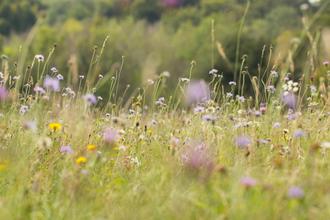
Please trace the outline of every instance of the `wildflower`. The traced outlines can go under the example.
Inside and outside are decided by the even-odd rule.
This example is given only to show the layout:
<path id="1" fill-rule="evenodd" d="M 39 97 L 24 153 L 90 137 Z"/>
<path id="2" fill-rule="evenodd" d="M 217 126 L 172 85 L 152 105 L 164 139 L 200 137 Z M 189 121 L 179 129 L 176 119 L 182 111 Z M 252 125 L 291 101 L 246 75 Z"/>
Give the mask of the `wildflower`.
<path id="1" fill-rule="evenodd" d="M 218 72 L 219 71 L 215 69 L 211 69 L 213 70 L 209 71 L 209 74 L 214 74 Z"/>
<path id="2" fill-rule="evenodd" d="M 84 79 L 84 75 L 79 75 L 80 80 L 81 79 Z"/>
<path id="3" fill-rule="evenodd" d="M 66 152 L 64 153 L 70 154 L 74 152 L 71 148 L 70 146 L 62 146 L 60 150 L 62 152 Z"/>
<path id="4" fill-rule="evenodd" d="M 86 158 L 82 157 L 79 157 L 76 161 L 76 163 L 86 162 Z"/>
<path id="5" fill-rule="evenodd" d="M 28 106 L 26 106 L 22 105 L 20 108 L 20 114 L 25 114 L 25 112 L 29 111 L 29 110 Z"/>
<path id="6" fill-rule="evenodd" d="M 154 119 L 150 122 L 154 125 L 154 126 L 158 124 Z"/>
<path id="7" fill-rule="evenodd" d="M 28 129 L 32 131 L 38 130 L 37 129 L 37 121 L 24 121 L 23 124 L 23 128 Z"/>
<path id="8" fill-rule="evenodd" d="M 165 71 L 160 74 L 163 76 L 169 78 L 170 77 L 170 73 L 167 71 Z"/>
<path id="9" fill-rule="evenodd" d="M 60 83 L 58 79 L 59 78 L 52 78 L 48 76 L 46 76 L 45 80 L 44 78 L 43 86 L 47 89 L 49 89 L 53 91 L 59 91 L 60 89 Z"/>
<path id="10" fill-rule="evenodd" d="M 3 86 L 0 86 L 0 99 L 1 101 L 5 101 L 7 99 L 8 95 L 7 89 Z"/>
<path id="11" fill-rule="evenodd" d="M 286 118 L 290 121 L 291 121 L 295 120 L 299 118 L 299 114 L 297 113 L 293 113 L 295 114 L 291 114 Z"/>
<path id="12" fill-rule="evenodd" d="M 66 109 L 71 109 L 71 105 L 67 104 L 65 106 Z"/>
<path id="13" fill-rule="evenodd" d="M 87 94 L 83 96 L 82 97 L 89 107 L 91 104 L 95 104 L 97 102 L 96 97 L 92 94 Z"/>
<path id="14" fill-rule="evenodd" d="M 103 139 L 104 141 L 109 143 L 113 143 L 117 138 L 116 139 L 117 134 L 116 130 L 109 129 L 109 131 L 107 128 L 103 134 Z"/>
<path id="15" fill-rule="evenodd" d="M 288 106 L 289 107 L 293 109 L 296 107 L 297 103 L 297 99 L 296 95 L 289 93 L 287 94 L 283 94 L 282 97 L 282 102 Z"/>
<path id="16" fill-rule="evenodd" d="M 1 113 L 0 113 L 0 117 L 6 117 Z"/>
<path id="17" fill-rule="evenodd" d="M 103 78 L 103 75 L 99 74 L 98 78 L 99 76 L 99 79 L 101 79 Z"/>
<path id="18" fill-rule="evenodd" d="M 15 76 L 14 75 L 13 80 L 20 79 L 20 76 Z"/>
<path id="19" fill-rule="evenodd" d="M 270 71 L 272 77 L 278 77 L 278 73 L 275 71 Z"/>
<path id="20" fill-rule="evenodd" d="M 189 81 L 189 79 L 187 78 L 182 78 L 181 81 L 184 82 L 188 83 Z"/>
<path id="21" fill-rule="evenodd" d="M 136 113 L 137 112 L 131 109 L 129 109 L 129 114 L 131 114 L 135 115 Z"/>
<path id="22" fill-rule="evenodd" d="M 211 116 L 207 115 L 204 115 L 202 119 L 203 119 L 204 122 L 207 122 L 214 121 L 215 118 Z"/>
<path id="23" fill-rule="evenodd" d="M 236 82 L 231 81 L 230 80 L 229 85 L 236 85 Z"/>
<path id="24" fill-rule="evenodd" d="M 280 127 L 281 125 L 281 123 L 278 122 L 274 123 L 274 124 L 272 128 Z"/>
<path id="25" fill-rule="evenodd" d="M 106 113 L 106 117 L 110 118 L 111 117 L 110 113 Z"/>
<path id="26" fill-rule="evenodd" d="M 57 80 L 63 80 L 64 79 L 62 75 L 60 74 L 59 73 L 56 77 L 59 79 Z"/>
<path id="27" fill-rule="evenodd" d="M 230 93 L 226 93 L 226 98 L 230 98 L 234 95 L 233 94 L 229 92 Z"/>
<path id="28" fill-rule="evenodd" d="M 177 144 L 178 146 L 179 140 L 180 139 L 173 137 L 172 137 L 169 141 L 169 143 L 171 143 L 176 146 Z"/>
<path id="29" fill-rule="evenodd" d="M 247 176 L 243 177 L 242 177 L 240 181 L 240 182 L 243 186 L 247 188 L 256 186 L 257 184 L 257 182 L 254 178 Z"/>
<path id="30" fill-rule="evenodd" d="M 209 153 L 205 150 L 203 146 L 199 145 L 196 142 L 195 144 L 193 143 L 186 151 L 184 155 L 182 155 L 183 160 L 181 161 L 184 162 L 191 170 L 195 170 L 197 171 L 200 169 L 204 169 L 210 171 L 213 169 L 214 165 L 211 158 Z"/>
<path id="31" fill-rule="evenodd" d="M 40 95 L 45 94 L 45 90 L 41 87 L 38 87 L 38 86 L 34 88 L 34 91 L 37 93 L 42 94 Z"/>
<path id="32" fill-rule="evenodd" d="M 189 105 L 200 102 L 204 99 L 208 99 L 209 90 L 207 85 L 202 81 L 192 81 L 186 89 L 187 99 L 188 106 Z"/>
<path id="33" fill-rule="evenodd" d="M 102 100 L 104 99 L 100 96 L 98 96 L 97 98 L 98 100 Z"/>
<path id="34" fill-rule="evenodd" d="M 37 146 L 40 148 L 47 148 L 52 144 L 52 140 L 48 137 L 42 137 L 44 138 L 40 138 L 37 142 Z"/>
<path id="35" fill-rule="evenodd" d="M 330 142 L 324 142 L 321 144 L 322 148 L 330 148 Z"/>
<path id="36" fill-rule="evenodd" d="M 44 62 L 44 56 L 42 55 L 35 55 L 35 57 L 38 61 L 39 62 Z"/>
<path id="37" fill-rule="evenodd" d="M 302 11 L 304 11 L 308 10 L 309 6 L 307 3 L 302 4 L 300 6 L 300 10 Z"/>
<path id="38" fill-rule="evenodd" d="M 87 148 L 91 150 L 97 149 L 96 148 L 96 146 L 94 145 L 88 145 Z"/>
<path id="39" fill-rule="evenodd" d="M 293 133 L 293 137 L 297 138 L 306 137 L 307 135 L 303 130 L 299 129 L 297 131 L 296 129 Z"/>
<path id="40" fill-rule="evenodd" d="M 54 67 L 50 69 L 52 70 L 50 71 L 54 71 L 52 72 L 55 73 L 59 71 Z"/>
<path id="41" fill-rule="evenodd" d="M 204 107 L 198 106 L 195 108 L 194 107 L 194 112 L 195 114 L 200 113 L 204 113 L 205 110 Z"/>
<path id="42" fill-rule="evenodd" d="M 313 85 L 310 86 L 311 92 L 316 92 L 317 90 L 315 86 Z"/>
<path id="43" fill-rule="evenodd" d="M 245 100 L 244 96 L 241 96 L 237 95 L 237 100 L 240 100 L 243 104 L 245 101 Z"/>
<path id="44" fill-rule="evenodd" d="M 295 198 L 300 199 L 304 197 L 304 190 L 301 188 L 297 186 L 293 186 L 295 187 L 290 187 L 288 190 L 287 195 L 288 197 L 293 199 Z"/>
<path id="45" fill-rule="evenodd" d="M 271 85 L 272 86 L 267 86 L 266 90 L 267 88 L 267 92 L 272 92 L 273 95 L 276 90 L 275 87 Z"/>
<path id="46" fill-rule="evenodd" d="M 251 146 L 251 139 L 247 137 L 243 136 L 238 136 L 235 141 L 235 144 L 239 147 L 243 148 Z"/>
<path id="47" fill-rule="evenodd" d="M 149 79 L 147 80 L 149 84 L 154 84 L 154 81 L 151 79 Z"/>
<path id="48" fill-rule="evenodd" d="M 137 166 L 139 166 L 141 164 L 137 158 L 136 156 L 135 158 L 131 158 L 131 164 L 133 164 Z"/>
<path id="49" fill-rule="evenodd" d="M 290 43 L 294 44 L 295 43 L 300 43 L 301 40 L 297 37 L 295 37 L 291 39 L 290 42 Z"/>
<path id="50" fill-rule="evenodd" d="M 323 65 L 326 67 L 328 67 L 329 63 L 329 61 L 325 61 L 324 63 L 323 61 Z"/>
<path id="51" fill-rule="evenodd" d="M 155 132 L 151 131 L 153 130 L 149 130 L 148 133 L 150 133 L 150 134 Z"/>
<path id="52" fill-rule="evenodd" d="M 49 124 L 50 131 L 51 130 L 55 130 L 59 131 L 61 127 L 62 126 L 58 123 L 53 123 Z"/>

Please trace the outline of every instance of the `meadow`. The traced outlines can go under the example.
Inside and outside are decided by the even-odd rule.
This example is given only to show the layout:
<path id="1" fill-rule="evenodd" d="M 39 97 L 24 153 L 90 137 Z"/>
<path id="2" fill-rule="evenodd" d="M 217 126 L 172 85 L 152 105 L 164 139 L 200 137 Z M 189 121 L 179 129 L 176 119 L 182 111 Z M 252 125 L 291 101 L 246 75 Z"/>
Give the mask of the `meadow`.
<path id="1" fill-rule="evenodd" d="M 119 88 L 130 73 L 122 71 L 125 65 L 125 55 L 113 74 L 98 71 L 103 61 L 102 56 L 106 51 L 107 36 L 101 47 L 94 47 L 87 75 L 78 75 L 74 61 L 69 62 L 70 70 L 66 73 L 57 70 L 54 55 L 58 44 L 50 45 L 49 54 L 38 54 L 31 58 L 24 46 L 19 52 L 19 57 L 12 70 L 6 54 L 1 55 L 0 118 L 0 219 L 57 219 L 92 219 L 96 220 L 115 219 L 328 219 L 330 215 L 330 177 L 329 173 L 330 73 L 329 61 L 320 59 L 318 51 L 320 32 L 310 33 L 311 22 L 305 22 L 301 38 L 295 38 L 283 63 L 272 61 L 273 45 L 260 52 L 261 60 L 253 74 L 246 65 L 247 55 L 236 53 L 236 70 L 229 82 L 225 81 L 222 70 L 212 68 L 205 73 L 209 81 L 196 77 L 196 61 L 192 61 L 187 74 L 169 82 L 169 77 L 176 77 L 165 71 L 146 80 L 136 89 L 127 84 L 123 92 Z M 310 48 L 299 65 L 293 61 L 292 54 L 299 53 L 304 38 L 308 39 Z M 295 65 L 304 66 L 302 74 L 293 76 Z M 108 92 L 102 97 L 96 94 L 101 90 Z M 319 14 L 309 20 L 314 22 Z M 32 62 L 26 65 L 26 59 Z"/>

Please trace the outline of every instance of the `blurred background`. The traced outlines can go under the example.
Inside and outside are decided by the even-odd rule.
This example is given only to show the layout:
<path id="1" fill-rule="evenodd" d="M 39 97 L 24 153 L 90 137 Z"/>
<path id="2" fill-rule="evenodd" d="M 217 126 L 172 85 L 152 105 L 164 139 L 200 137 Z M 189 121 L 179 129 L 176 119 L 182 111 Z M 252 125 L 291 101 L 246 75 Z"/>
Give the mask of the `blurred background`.
<path id="1" fill-rule="evenodd" d="M 235 65 L 237 36 L 247 3 L 247 0 L 0 0 L 0 53 L 8 56 L 9 69 L 15 70 L 14 62 L 18 62 L 20 49 L 33 26 L 39 18 L 43 19 L 31 43 L 25 65 L 31 64 L 35 54 L 43 54 L 46 58 L 53 43 L 57 43 L 57 47 L 50 61 L 49 69 L 55 66 L 65 78 L 70 70 L 70 65 L 74 65 L 75 71 L 80 75 L 86 75 L 92 58 L 94 46 L 98 46 L 97 55 L 99 55 L 105 38 L 109 36 L 100 60 L 97 74 L 112 75 L 119 69 L 124 55 L 125 63 L 123 67 L 120 89 L 121 94 L 129 83 L 132 89 L 147 83 L 147 79 L 152 78 L 167 70 L 171 76 L 167 79 L 169 90 L 175 89 L 179 77 L 188 77 L 192 59 L 196 62 L 193 72 L 193 79 L 202 78 L 208 82 L 212 80 L 209 71 L 213 68 L 218 69 L 219 73 L 223 73 L 225 82 L 233 81 L 233 69 Z M 289 51 L 300 36 L 304 28 L 302 18 L 312 18 L 322 4 L 328 0 L 313 1 L 303 0 L 252 0 L 242 31 L 239 59 L 244 54 L 248 55 L 245 65 L 249 67 L 250 75 L 257 75 L 263 48 L 266 44 L 263 63 L 267 63 L 270 45 L 274 47 L 271 65 L 276 61 L 279 67 L 284 64 Z M 325 60 L 329 60 L 330 44 L 330 7 L 325 8 L 311 27 L 310 32 L 312 36 L 321 31 L 318 47 L 319 64 Z M 293 56 L 294 67 L 293 74 L 296 79 L 301 76 L 307 59 L 307 53 L 311 48 L 309 38 L 305 36 L 301 41 L 300 51 Z M 98 92 L 100 96 L 107 96 L 109 86 L 104 85 Z M 212 20 L 214 20 L 214 44 L 212 47 Z M 212 65 L 212 52 L 214 56 L 214 60 Z M 320 64 L 320 75 L 323 70 Z M 224 56 L 228 59 L 226 63 Z"/>

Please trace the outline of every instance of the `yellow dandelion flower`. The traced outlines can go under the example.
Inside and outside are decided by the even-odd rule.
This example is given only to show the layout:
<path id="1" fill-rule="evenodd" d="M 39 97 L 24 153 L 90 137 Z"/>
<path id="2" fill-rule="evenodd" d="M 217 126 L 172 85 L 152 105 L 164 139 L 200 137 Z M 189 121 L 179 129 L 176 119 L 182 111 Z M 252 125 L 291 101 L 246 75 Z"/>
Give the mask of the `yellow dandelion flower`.
<path id="1" fill-rule="evenodd" d="M 94 145 L 88 145 L 87 148 L 91 150 L 97 149 L 96 148 L 96 146 Z"/>
<path id="2" fill-rule="evenodd" d="M 86 158 L 82 157 L 79 157 L 76 161 L 76 163 L 85 162 L 86 162 Z"/>
<path id="3" fill-rule="evenodd" d="M 147 131 L 150 133 L 153 133 L 153 131 L 151 130 Z"/>
<path id="4" fill-rule="evenodd" d="M 0 165 L 0 170 L 6 170 L 7 168 L 5 165 L 1 164 Z"/>
<path id="5" fill-rule="evenodd" d="M 114 150 L 118 150 L 118 147 L 115 147 Z"/>
<path id="6" fill-rule="evenodd" d="M 58 130 L 56 131 L 60 130 L 61 126 L 59 123 L 51 123 L 53 124 L 49 124 L 49 128 L 52 130 Z"/>

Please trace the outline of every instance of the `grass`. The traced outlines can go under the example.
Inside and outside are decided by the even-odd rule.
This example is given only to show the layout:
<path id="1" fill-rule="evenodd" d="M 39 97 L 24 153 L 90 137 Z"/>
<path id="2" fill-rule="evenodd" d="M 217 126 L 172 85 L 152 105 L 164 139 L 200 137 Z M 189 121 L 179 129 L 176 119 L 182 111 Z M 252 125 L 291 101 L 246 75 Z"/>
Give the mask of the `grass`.
<path id="1" fill-rule="evenodd" d="M 330 108 L 328 103 L 329 97 L 329 81 L 324 78 L 306 79 L 305 74 L 295 83 L 288 78 L 292 77 L 286 67 L 273 66 L 268 72 L 269 62 L 263 78 L 251 76 L 248 71 L 244 71 L 242 87 L 238 89 L 244 97 L 229 97 L 228 92 L 234 93 L 237 88 L 223 85 L 219 76 L 212 76 L 212 82 L 208 84 L 201 80 L 194 80 L 192 64 L 188 83 L 180 81 L 174 93 L 163 96 L 161 91 L 166 85 L 166 76 L 161 75 L 137 89 L 125 104 L 118 94 L 119 77 L 128 77 L 121 74 L 124 58 L 119 72 L 112 78 L 102 77 L 94 84 L 92 79 L 96 79 L 99 73 L 91 71 L 94 64 L 99 65 L 99 60 L 92 60 L 88 77 L 79 78 L 79 87 L 74 91 L 65 87 L 64 82 L 56 80 L 57 73 L 51 73 L 49 63 L 54 47 L 48 58 L 43 61 L 35 60 L 25 72 L 29 77 L 24 76 L 20 62 L 15 73 L 8 73 L 7 57 L 3 56 L 2 69 L 5 81 L 0 90 L 0 106 L 3 116 L 0 120 L 0 219 L 165 219 L 327 219 L 330 214 L 329 133 Z M 108 99 L 114 102 L 102 108 L 97 104 L 101 99 L 95 97 L 94 92 L 105 84 L 102 80 L 111 81 Z M 61 91 L 53 91 L 52 87 L 44 83 L 47 74 L 55 79 L 53 83 L 60 83 Z M 253 85 L 254 98 L 245 95 L 244 83 Z M 37 86 L 45 88 L 45 94 L 33 92 Z M 327 67 L 319 66 L 318 70 L 322 70 L 321 75 L 326 76 Z M 292 187 L 298 187 L 303 193 L 291 193 Z M 286 93 L 295 98 L 294 102 L 284 97 Z M 276 92 L 267 91 L 267 86 L 274 86 Z M 311 92 L 310 85 L 316 85 L 317 92 Z M 63 76 L 70 83 L 72 75 Z M 279 76 L 269 73 L 276 70 Z M 22 77 L 14 80 L 15 74 Z M 35 83 L 30 76 L 37 77 Z M 311 45 L 315 44 L 311 36 Z M 313 65 L 318 65 L 315 59 Z"/>

